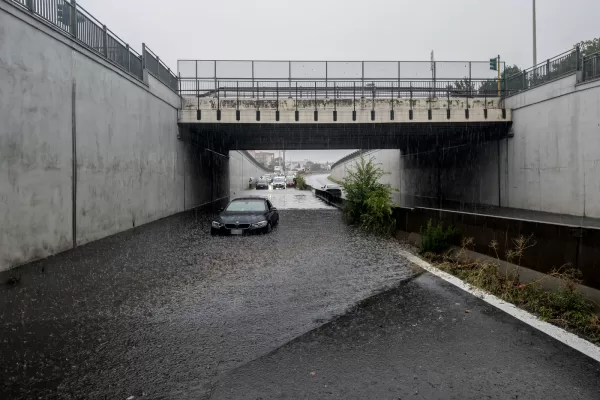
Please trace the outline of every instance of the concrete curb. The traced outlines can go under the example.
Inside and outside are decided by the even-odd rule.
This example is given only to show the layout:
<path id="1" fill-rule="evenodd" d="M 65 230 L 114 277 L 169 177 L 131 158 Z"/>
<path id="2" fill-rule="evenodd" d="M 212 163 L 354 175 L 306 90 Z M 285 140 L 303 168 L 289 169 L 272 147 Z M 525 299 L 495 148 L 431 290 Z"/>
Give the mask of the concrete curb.
<path id="1" fill-rule="evenodd" d="M 563 329 L 543 321 L 534 315 L 510 303 L 508 303 L 493 295 L 481 289 L 475 288 L 456 277 L 433 266 L 427 262 L 405 250 L 400 250 L 400 255 L 412 263 L 418 266 L 463 290 L 477 297 L 523 322 L 532 327 L 546 334 L 568 346 L 584 354 L 600 363 L 600 347 Z"/>

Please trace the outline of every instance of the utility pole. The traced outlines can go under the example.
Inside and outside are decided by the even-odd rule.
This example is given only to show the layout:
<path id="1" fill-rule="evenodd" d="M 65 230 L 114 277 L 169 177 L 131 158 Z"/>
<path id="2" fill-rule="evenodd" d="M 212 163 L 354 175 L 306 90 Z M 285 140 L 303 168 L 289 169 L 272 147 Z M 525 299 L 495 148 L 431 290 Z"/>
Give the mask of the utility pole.
<path id="1" fill-rule="evenodd" d="M 536 0 L 532 0 L 533 2 L 533 66 L 537 65 L 537 49 L 536 28 Z"/>

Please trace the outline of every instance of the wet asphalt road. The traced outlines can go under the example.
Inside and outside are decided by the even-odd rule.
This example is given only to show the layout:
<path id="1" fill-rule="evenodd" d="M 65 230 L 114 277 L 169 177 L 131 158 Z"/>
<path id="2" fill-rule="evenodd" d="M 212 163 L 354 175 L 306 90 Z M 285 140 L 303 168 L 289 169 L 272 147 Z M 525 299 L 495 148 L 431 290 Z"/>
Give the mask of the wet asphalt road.
<path id="1" fill-rule="evenodd" d="M 19 286 L 0 285 L 0 398 L 62 398 L 126 399 L 131 398 L 189 399 L 214 398 L 487 398 L 600 398 L 600 365 L 580 354 L 428 274 L 419 275 L 396 253 L 401 245 L 394 240 L 374 238 L 343 224 L 337 210 L 327 208 L 309 193 L 292 190 L 263 192 L 281 211 L 281 224 L 269 235 L 245 237 L 211 237 L 209 233 L 210 215 L 188 211 L 23 267 Z"/>

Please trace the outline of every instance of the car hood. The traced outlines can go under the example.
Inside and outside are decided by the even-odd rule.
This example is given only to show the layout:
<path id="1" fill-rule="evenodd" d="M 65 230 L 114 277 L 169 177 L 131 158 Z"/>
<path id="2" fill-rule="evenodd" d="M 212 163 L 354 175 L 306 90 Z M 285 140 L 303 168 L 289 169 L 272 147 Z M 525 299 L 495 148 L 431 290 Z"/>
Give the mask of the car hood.
<path id="1" fill-rule="evenodd" d="M 259 222 L 265 220 L 265 217 L 263 213 L 247 213 L 223 212 L 217 217 L 217 221 L 224 224 L 234 224 L 238 223 L 241 224 L 250 223 L 254 223 Z"/>

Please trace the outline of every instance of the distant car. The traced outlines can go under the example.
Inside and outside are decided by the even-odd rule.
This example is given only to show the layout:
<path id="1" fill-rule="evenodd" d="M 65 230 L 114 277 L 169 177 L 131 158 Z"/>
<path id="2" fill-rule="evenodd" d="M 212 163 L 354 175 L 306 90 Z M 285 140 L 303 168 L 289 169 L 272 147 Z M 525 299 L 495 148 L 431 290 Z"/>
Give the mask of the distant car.
<path id="1" fill-rule="evenodd" d="M 290 175 L 285 178 L 286 184 L 286 186 L 295 186 L 295 181 L 294 176 Z"/>
<path id="2" fill-rule="evenodd" d="M 225 209 L 221 210 L 219 214 L 211 223 L 211 235 L 217 235 L 221 234 L 228 235 L 239 235 L 255 233 L 267 233 L 271 232 L 272 228 L 278 225 L 279 221 L 279 214 L 276 208 L 272 206 L 271 202 L 266 199 L 258 197 L 245 197 L 235 199 L 230 202 Z"/>
<path id="3" fill-rule="evenodd" d="M 340 186 L 335 184 L 326 184 L 321 187 L 321 190 L 325 191 L 335 196 L 341 197 L 342 193 Z"/>
<path id="4" fill-rule="evenodd" d="M 256 190 L 264 189 L 268 189 L 269 187 L 268 181 L 264 179 L 265 178 L 257 180 L 257 181 L 255 185 Z"/>
<path id="5" fill-rule="evenodd" d="M 269 184 L 272 183 L 273 179 L 272 175 L 270 174 L 266 174 L 264 177 Z"/>
<path id="6" fill-rule="evenodd" d="M 280 189 L 285 189 L 286 187 L 286 181 L 284 177 L 278 177 L 275 177 L 272 184 L 273 185 L 273 189 L 282 188 Z"/>

